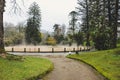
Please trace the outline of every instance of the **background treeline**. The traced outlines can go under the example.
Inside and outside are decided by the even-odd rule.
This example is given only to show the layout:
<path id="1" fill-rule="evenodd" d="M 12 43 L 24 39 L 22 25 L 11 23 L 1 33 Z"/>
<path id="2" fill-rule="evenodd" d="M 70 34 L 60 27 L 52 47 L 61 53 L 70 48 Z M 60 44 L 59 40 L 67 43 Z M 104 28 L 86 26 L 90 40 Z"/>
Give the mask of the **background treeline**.
<path id="1" fill-rule="evenodd" d="M 117 31 L 119 19 L 119 9 L 120 7 L 119 0 L 78 0 L 77 4 L 78 4 L 75 11 L 70 11 L 72 12 L 68 13 L 69 19 L 69 26 L 67 26 L 64 24 L 52 24 L 54 25 L 50 27 L 54 29 L 54 32 L 50 33 L 46 31 L 45 32 L 40 29 L 41 25 L 41 20 L 42 22 L 41 15 L 42 17 L 40 7 L 35 2 L 32 4 L 31 5 L 28 12 L 29 18 L 27 19 L 27 23 L 23 24 L 22 26 L 18 24 L 17 27 L 14 27 L 12 30 L 7 27 L 5 27 L 5 43 L 6 45 L 13 44 L 18 44 L 22 43 L 38 45 L 41 44 L 51 45 L 62 44 L 69 44 L 70 46 L 74 43 L 76 43 L 78 45 L 94 46 L 96 49 L 101 50 L 115 48 L 117 44 Z"/>
<path id="2" fill-rule="evenodd" d="M 75 24 L 77 19 L 78 22 L 77 24 L 78 24 L 80 20 L 81 21 L 80 28 L 80 32 L 82 32 L 83 33 L 85 37 L 86 45 L 88 46 L 92 45 L 90 43 L 91 41 L 94 42 L 94 45 L 96 49 L 101 50 L 106 49 L 115 48 L 117 43 L 117 30 L 119 15 L 119 9 L 120 7 L 119 0 L 78 0 L 78 6 L 75 8 L 78 10 L 74 11 L 74 16 L 78 16 L 76 20 L 74 17 L 73 20 L 73 24 Z M 74 28 L 74 26 L 72 27 L 73 28 Z M 72 29 L 74 30 L 76 29 L 74 29 Z"/>
<path id="3" fill-rule="evenodd" d="M 24 42 L 24 38 L 25 28 L 23 24 L 21 23 L 17 25 L 16 26 L 10 23 L 5 23 L 4 27 L 5 25 L 4 30 L 4 42 L 6 46 L 12 45 L 16 45 L 21 44 Z"/>

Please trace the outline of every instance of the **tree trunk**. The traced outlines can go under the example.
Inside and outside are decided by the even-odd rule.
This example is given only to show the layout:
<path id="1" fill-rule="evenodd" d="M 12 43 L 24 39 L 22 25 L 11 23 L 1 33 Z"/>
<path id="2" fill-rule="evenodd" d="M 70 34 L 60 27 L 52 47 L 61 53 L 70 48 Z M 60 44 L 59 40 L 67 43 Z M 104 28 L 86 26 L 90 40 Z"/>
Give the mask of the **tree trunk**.
<path id="1" fill-rule="evenodd" d="M 110 0 L 108 0 L 108 15 L 109 27 L 111 27 L 111 5 L 110 7 L 111 3 Z"/>
<path id="2" fill-rule="evenodd" d="M 3 15 L 5 4 L 5 0 L 0 0 L 0 54 L 4 52 L 5 51 L 4 46 L 4 33 L 3 20 Z"/>
<path id="3" fill-rule="evenodd" d="M 113 36 L 114 34 L 113 39 L 113 48 L 116 48 L 117 46 L 117 32 L 118 20 L 118 11 L 119 5 L 118 7 L 119 1 L 120 0 L 116 0 L 115 5 L 115 16 L 114 29 Z"/>
<path id="4" fill-rule="evenodd" d="M 108 12 L 109 24 L 109 28 L 110 26 L 112 31 L 111 34 L 111 43 L 110 47 L 112 48 L 116 48 L 117 46 L 117 28 L 118 24 L 117 26 L 118 22 L 118 8 L 119 0 L 116 0 L 112 1 L 108 0 Z M 111 5 L 113 6 L 110 6 Z M 114 11 L 114 12 L 113 13 L 113 11 Z"/>
<path id="5" fill-rule="evenodd" d="M 87 33 L 86 38 L 87 38 L 86 42 L 86 46 L 90 46 L 90 42 L 89 37 L 90 39 L 89 28 L 89 12 L 88 8 L 89 8 L 88 4 L 88 0 L 86 0 L 86 21 L 87 29 Z"/>

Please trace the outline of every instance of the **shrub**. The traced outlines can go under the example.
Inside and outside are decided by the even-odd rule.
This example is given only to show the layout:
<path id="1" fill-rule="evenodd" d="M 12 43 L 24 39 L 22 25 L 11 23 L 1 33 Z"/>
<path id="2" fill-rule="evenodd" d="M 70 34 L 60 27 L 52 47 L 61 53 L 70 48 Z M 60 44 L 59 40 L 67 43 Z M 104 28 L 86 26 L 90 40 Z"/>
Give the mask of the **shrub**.
<path id="1" fill-rule="evenodd" d="M 82 32 L 79 31 L 79 32 L 74 35 L 74 38 L 78 46 L 83 44 L 84 39 L 83 35 L 84 36 Z"/>
<path id="2" fill-rule="evenodd" d="M 93 38 L 95 48 L 99 50 L 105 50 L 110 49 L 110 45 L 111 41 L 110 43 L 110 37 L 109 33 L 105 32 L 107 33 L 102 33 L 98 32 L 100 33 L 96 33 Z"/>
<path id="3" fill-rule="evenodd" d="M 8 40 L 4 40 L 4 41 L 5 46 L 9 46 L 14 43 L 13 42 L 11 39 L 6 39 Z"/>
<path id="4" fill-rule="evenodd" d="M 46 44 L 49 45 L 56 45 L 56 40 L 52 37 L 49 36 L 46 40 Z"/>

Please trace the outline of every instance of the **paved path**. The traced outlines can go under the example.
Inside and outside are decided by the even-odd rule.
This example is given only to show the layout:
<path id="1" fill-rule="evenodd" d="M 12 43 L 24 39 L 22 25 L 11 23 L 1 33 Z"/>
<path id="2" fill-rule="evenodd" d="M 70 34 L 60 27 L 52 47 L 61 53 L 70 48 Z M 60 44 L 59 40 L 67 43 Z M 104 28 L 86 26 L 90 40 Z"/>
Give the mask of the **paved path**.
<path id="1" fill-rule="evenodd" d="M 66 58 L 64 57 L 70 53 L 58 53 L 60 54 L 56 53 L 57 54 L 53 53 L 50 53 L 46 54 L 46 53 L 44 54 L 40 53 L 42 54 L 38 53 L 21 53 L 23 54 L 19 53 L 12 53 L 10 54 L 23 55 L 29 55 L 33 56 L 46 58 L 50 60 L 54 63 L 54 70 L 51 72 L 45 77 L 44 78 L 43 80 L 105 80 L 103 76 L 102 76 L 92 68 L 89 66 L 81 62 L 78 62 L 78 61 Z"/>
<path id="2" fill-rule="evenodd" d="M 76 61 L 71 59 L 66 58 L 63 56 L 46 56 L 43 58 L 47 58 L 51 60 L 54 64 L 54 70 L 46 76 L 43 80 L 105 80 L 104 78 L 93 69 L 89 66 L 81 62 Z"/>

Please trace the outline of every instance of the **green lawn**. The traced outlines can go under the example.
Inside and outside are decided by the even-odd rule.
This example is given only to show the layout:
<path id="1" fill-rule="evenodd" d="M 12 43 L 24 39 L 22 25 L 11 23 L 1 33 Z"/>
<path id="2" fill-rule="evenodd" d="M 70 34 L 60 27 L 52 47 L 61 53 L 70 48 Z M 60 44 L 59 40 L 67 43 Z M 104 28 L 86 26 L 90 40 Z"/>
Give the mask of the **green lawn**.
<path id="1" fill-rule="evenodd" d="M 120 48 L 116 48 L 116 49 L 107 50 L 103 51 L 99 51 L 91 52 L 82 53 L 78 55 L 68 55 L 67 57 L 74 59 L 80 60 L 87 63 L 91 65 L 95 68 L 102 74 L 106 77 L 111 80 L 120 80 Z"/>
<path id="2" fill-rule="evenodd" d="M 47 73 L 49 71 L 53 69 L 53 65 L 49 60 L 40 58 L 32 57 L 24 57 L 26 58 L 22 61 L 9 60 L 1 58 L 0 59 L 0 80 L 35 80 L 39 77 L 41 77 Z"/>

